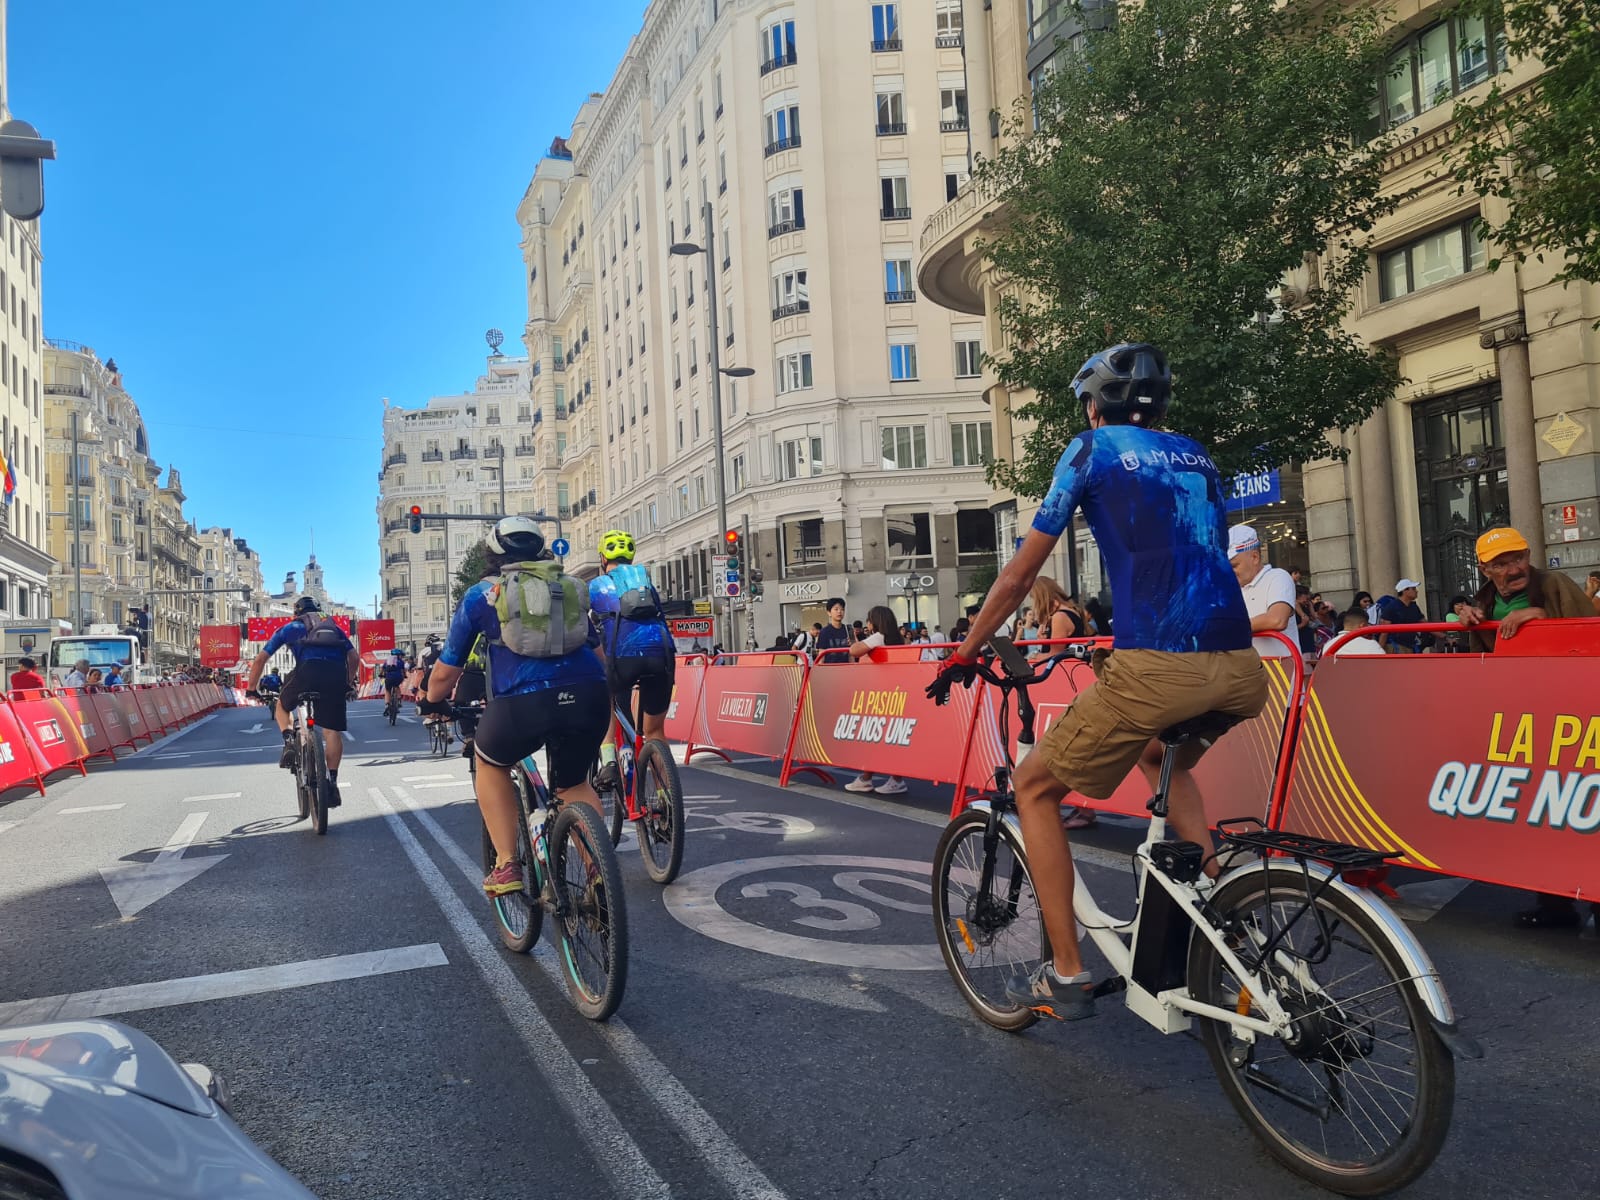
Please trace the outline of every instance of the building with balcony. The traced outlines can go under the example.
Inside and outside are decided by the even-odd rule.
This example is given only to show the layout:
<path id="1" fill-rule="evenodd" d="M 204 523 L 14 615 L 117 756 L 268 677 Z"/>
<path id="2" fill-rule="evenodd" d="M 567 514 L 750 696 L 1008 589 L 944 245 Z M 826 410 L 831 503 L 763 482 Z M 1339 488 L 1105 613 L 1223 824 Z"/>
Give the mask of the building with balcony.
<path id="1" fill-rule="evenodd" d="M 1513 91 L 1537 80 L 1538 63 L 1508 61 L 1495 29 L 1442 3 L 1412 0 L 1394 11 L 1393 52 L 1374 90 L 1382 122 L 1404 132 L 1386 162 L 1385 185 L 1401 202 L 1374 230 L 1370 271 L 1345 322 L 1353 334 L 1396 353 L 1405 385 L 1360 428 L 1330 435 L 1350 456 L 1286 469 L 1283 502 L 1242 514 L 1263 529 L 1278 564 L 1306 566 L 1318 590 L 1344 601 L 1360 588 L 1382 595 L 1403 576 L 1424 581 L 1424 611 L 1440 618 L 1453 594 L 1476 591 L 1475 538 L 1482 529 L 1510 522 L 1529 538 L 1535 561 L 1581 578 L 1600 561 L 1600 351 L 1589 331 L 1600 315 L 1600 288 L 1552 283 L 1556 264 L 1532 262 L 1488 270 L 1490 251 L 1473 234 L 1478 198 L 1459 194 L 1441 167 L 1456 97 L 1482 92 L 1496 76 Z M 987 94 L 975 87 L 971 111 L 1008 112 L 1031 97 L 1032 83 L 1063 65 L 1083 35 L 1074 8 L 1049 0 L 996 0 L 966 7 L 967 59 L 973 80 L 987 78 Z M 918 285 L 937 304 L 984 321 L 987 344 L 998 345 L 995 284 L 977 244 L 1003 211 L 994 198 L 965 186 L 921 227 Z M 1012 457 L 1026 430 L 1009 419 L 1009 409 L 1028 401 L 984 376 L 998 454 Z M 996 492 L 1003 555 L 1030 520 L 1038 502 Z M 1292 305 L 1317 283 L 1315 263 L 1285 281 L 1284 301 Z M 975 147 L 988 150 L 998 130 L 972 129 Z M 1504 213 L 1487 200 L 1482 214 L 1494 225 Z M 1085 591 L 1098 590 L 1098 580 L 1086 570 L 1079 575 Z"/>
<path id="2" fill-rule="evenodd" d="M 994 443 L 975 368 L 983 323 L 918 299 L 914 223 L 943 203 L 967 175 L 971 136 L 960 2 L 860 6 L 837 0 L 801 0 L 773 7 L 666 0 L 651 5 L 605 92 L 584 102 L 563 149 L 573 161 L 541 161 L 518 213 L 529 280 L 529 342 L 540 363 L 534 394 L 559 379 L 538 348 L 559 335 L 567 377 L 566 423 L 538 436 L 560 462 L 578 572 L 595 568 L 594 539 L 613 525 L 633 532 L 666 597 L 708 599 L 721 592 L 709 569 L 724 535 L 717 516 L 707 255 L 671 255 L 674 243 L 710 244 L 717 281 L 716 346 L 722 365 L 754 368 L 754 378 L 721 380 L 728 524 L 750 529 L 747 560 L 765 574 L 763 601 L 741 610 L 739 641 L 769 642 L 780 627 L 820 620 L 827 595 L 846 595 L 853 616 L 878 603 L 950 627 L 970 593 L 970 574 L 995 556 L 995 532 L 982 465 Z M 592 289 L 587 316 L 574 323 L 584 286 Z"/>
<path id="3" fill-rule="evenodd" d="M 487 357 L 484 371 L 470 392 L 430 399 L 421 408 L 402 408 L 384 399 L 383 442 L 376 509 L 381 571 L 380 615 L 395 619 L 398 636 L 409 642 L 445 632 L 449 616 L 449 583 L 467 550 L 486 534 L 489 522 L 502 512 L 538 512 L 541 508 L 535 459 L 521 452 L 536 430 L 530 390 L 531 359 L 496 353 Z M 411 534 L 409 511 L 413 504 L 428 512 L 486 516 L 487 521 L 428 522 L 419 534 Z M 304 594 L 320 590 L 320 571 L 313 558 L 305 572 Z"/>

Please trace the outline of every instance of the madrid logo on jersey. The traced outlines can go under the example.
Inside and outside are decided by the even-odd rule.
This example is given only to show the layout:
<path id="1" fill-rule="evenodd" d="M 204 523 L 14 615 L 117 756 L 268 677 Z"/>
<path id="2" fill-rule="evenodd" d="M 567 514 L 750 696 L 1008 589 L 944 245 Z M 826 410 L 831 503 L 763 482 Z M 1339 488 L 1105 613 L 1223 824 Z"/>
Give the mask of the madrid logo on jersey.
<path id="1" fill-rule="evenodd" d="M 1135 451 L 1125 451 L 1120 456 L 1120 460 L 1123 466 L 1126 470 L 1131 472 L 1139 469 L 1140 463 L 1139 454 Z"/>

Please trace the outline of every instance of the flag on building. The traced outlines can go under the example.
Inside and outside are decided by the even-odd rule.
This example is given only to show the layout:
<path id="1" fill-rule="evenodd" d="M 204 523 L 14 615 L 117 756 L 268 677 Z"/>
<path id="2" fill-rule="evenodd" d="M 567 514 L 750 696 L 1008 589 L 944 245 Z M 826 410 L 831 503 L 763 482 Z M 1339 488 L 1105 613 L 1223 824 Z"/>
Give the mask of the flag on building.
<path id="1" fill-rule="evenodd" d="M 0 449 L 0 478 L 3 478 L 3 499 L 5 504 L 13 503 L 16 487 L 16 480 L 8 459 L 2 446 Z"/>

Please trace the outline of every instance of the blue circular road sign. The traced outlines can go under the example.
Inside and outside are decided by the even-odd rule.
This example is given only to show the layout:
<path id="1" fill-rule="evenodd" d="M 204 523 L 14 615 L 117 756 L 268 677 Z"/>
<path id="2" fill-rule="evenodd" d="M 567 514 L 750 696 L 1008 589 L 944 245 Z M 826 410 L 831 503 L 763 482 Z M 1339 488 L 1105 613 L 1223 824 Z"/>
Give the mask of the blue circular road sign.
<path id="1" fill-rule="evenodd" d="M 552 544 L 551 549 L 554 555 L 561 557 L 566 556 L 570 550 L 570 544 L 566 538 L 558 538 Z"/>

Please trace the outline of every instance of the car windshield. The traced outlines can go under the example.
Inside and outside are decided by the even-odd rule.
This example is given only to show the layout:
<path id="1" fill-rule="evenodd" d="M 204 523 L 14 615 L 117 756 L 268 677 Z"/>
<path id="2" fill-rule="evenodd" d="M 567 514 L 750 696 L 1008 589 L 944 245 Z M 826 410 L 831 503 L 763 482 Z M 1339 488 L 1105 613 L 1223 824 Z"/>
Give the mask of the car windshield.
<path id="1" fill-rule="evenodd" d="M 129 642 L 119 639 L 72 639 L 55 641 L 51 647 L 51 666 L 71 669 L 78 661 L 87 660 L 90 666 L 104 668 L 114 665 L 124 665 L 128 660 Z"/>

